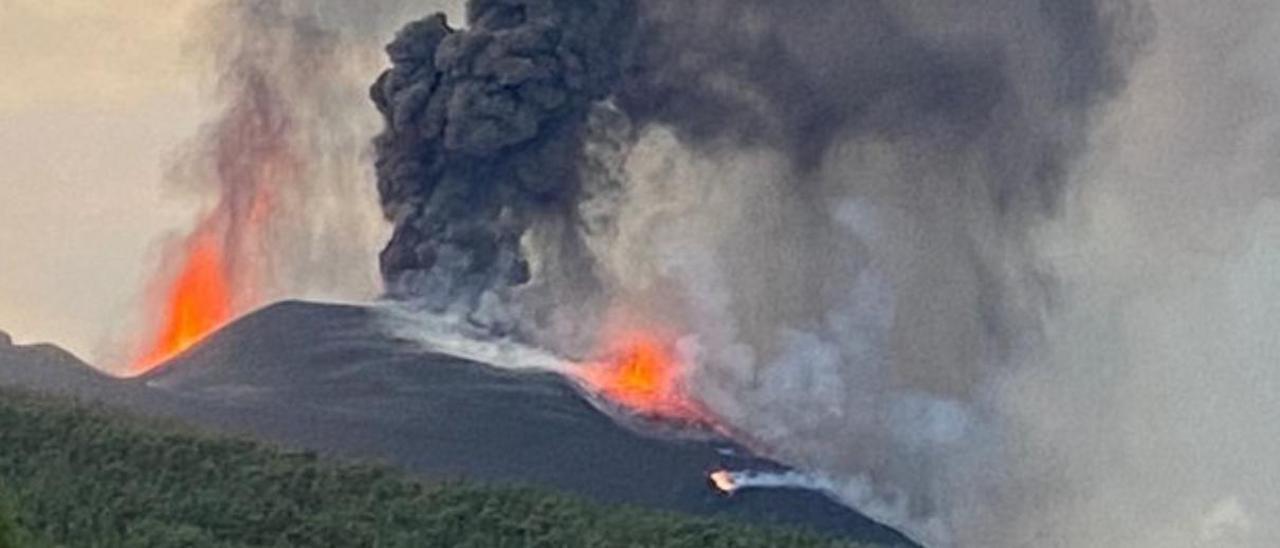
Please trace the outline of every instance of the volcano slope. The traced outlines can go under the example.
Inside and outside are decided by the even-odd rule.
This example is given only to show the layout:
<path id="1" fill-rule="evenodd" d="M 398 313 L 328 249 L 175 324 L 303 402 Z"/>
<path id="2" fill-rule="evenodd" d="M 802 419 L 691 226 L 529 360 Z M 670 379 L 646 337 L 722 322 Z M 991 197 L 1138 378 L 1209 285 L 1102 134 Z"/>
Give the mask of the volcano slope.
<path id="1" fill-rule="evenodd" d="M 745 490 L 728 497 L 712 489 L 707 474 L 719 468 L 766 470 L 779 468 L 729 441 L 647 435 L 624 427 L 591 404 L 565 378 L 549 373 L 507 370 L 423 350 L 420 345 L 391 337 L 380 326 L 378 308 L 291 302 L 273 305 L 227 326 L 190 351 L 141 379 L 117 380 L 99 375 L 70 355 L 53 347 L 0 347 L 0 384 L 96 401 L 145 415 L 176 419 L 226 433 L 237 434 L 350 459 L 386 463 L 433 481 L 458 480 L 494 486 L 525 486 L 565 491 L 599 501 L 806 528 L 857 540 L 892 545 L 910 545 L 901 535 L 817 494 L 801 490 Z"/>

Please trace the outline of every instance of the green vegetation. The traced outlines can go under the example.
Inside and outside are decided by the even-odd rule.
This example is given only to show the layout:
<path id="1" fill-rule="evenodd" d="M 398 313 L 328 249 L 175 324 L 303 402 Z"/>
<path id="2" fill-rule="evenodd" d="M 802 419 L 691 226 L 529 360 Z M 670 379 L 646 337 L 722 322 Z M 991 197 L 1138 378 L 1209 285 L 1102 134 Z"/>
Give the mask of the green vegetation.
<path id="1" fill-rule="evenodd" d="M 0 488 L 0 548 L 23 548 L 46 547 L 48 543 L 38 541 L 19 526 L 12 503 L 4 490 Z"/>
<path id="2" fill-rule="evenodd" d="M 20 532 L 15 519 L 12 514 L 12 510 L 6 506 L 0 504 L 0 548 L 18 548 L 19 544 L 19 536 Z"/>
<path id="3" fill-rule="evenodd" d="M 836 546 L 840 544 L 811 535 L 625 508 L 611 508 L 533 490 L 498 490 L 459 485 L 428 486 L 383 468 L 326 462 L 311 454 L 286 451 L 244 441 L 190 433 L 177 427 L 40 397 L 0 390 L 0 548 L 47 545 L 82 547 L 142 547 L 332 546 L 337 547 L 665 546 L 716 547 Z"/>

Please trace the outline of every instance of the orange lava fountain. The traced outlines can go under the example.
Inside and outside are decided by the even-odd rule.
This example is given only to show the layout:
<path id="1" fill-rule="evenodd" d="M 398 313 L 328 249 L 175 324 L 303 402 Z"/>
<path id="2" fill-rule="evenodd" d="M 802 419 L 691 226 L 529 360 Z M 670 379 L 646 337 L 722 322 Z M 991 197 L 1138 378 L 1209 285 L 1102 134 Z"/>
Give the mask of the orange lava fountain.
<path id="1" fill-rule="evenodd" d="M 211 139 L 213 169 L 209 171 L 207 183 L 219 191 L 219 202 L 202 217 L 179 247 L 167 253 L 161 273 L 152 282 L 144 347 L 134 352 L 126 374 L 143 375 L 187 350 L 230 321 L 278 296 L 271 292 L 278 242 L 271 240 L 282 219 L 291 213 L 282 197 L 287 187 L 299 185 L 303 175 L 299 154 L 290 137 L 290 118 L 282 112 L 284 101 L 260 86 L 247 85 L 238 99 L 219 122 Z"/>
<path id="2" fill-rule="evenodd" d="M 184 266 L 165 294 L 159 327 L 154 340 L 130 369 L 136 374 L 144 373 L 193 346 L 214 330 L 220 327 L 232 318 L 232 296 L 221 242 L 209 230 L 202 230 L 193 235 L 188 243 Z"/>
<path id="3" fill-rule="evenodd" d="M 186 351 L 240 315 L 261 305 L 271 296 L 264 291 L 270 275 L 271 261 L 264 253 L 267 245 L 268 227 L 277 208 L 273 185 L 289 183 L 296 179 L 293 157 L 284 148 L 245 156 L 249 161 L 223 173 L 224 195 L 216 208 L 204 216 L 180 247 L 171 251 L 166 258 L 166 264 L 178 266 L 171 275 L 162 274 L 153 281 L 148 329 L 144 347 L 135 352 L 127 371 L 130 376 L 142 375 Z"/>
<path id="4" fill-rule="evenodd" d="M 168 174 L 174 186 L 199 197 L 207 207 L 178 242 L 166 249 L 146 286 L 138 322 L 119 352 L 118 374 L 141 376 L 195 346 L 214 331 L 264 305 L 283 298 L 302 296 L 312 289 L 330 289 L 330 259 L 338 257 L 348 244 L 322 245 L 336 236 L 352 234 L 358 227 L 331 228 L 322 217 L 355 208 L 347 182 L 360 132 L 339 108 L 358 96 L 346 87 L 346 71 L 360 65 L 346 55 L 349 45 L 339 32 L 323 29 L 304 3 L 276 1 L 212 2 L 197 51 L 209 65 L 211 102 L 221 108 L 181 150 Z"/>
<path id="5" fill-rule="evenodd" d="M 705 424 L 711 424 L 710 416 L 695 402 L 688 397 L 684 387 L 686 364 L 681 361 L 670 345 L 651 333 L 633 331 L 614 338 L 607 344 L 607 359 L 601 362 L 582 366 L 578 374 L 580 379 L 589 387 L 612 402 L 639 415 L 655 418 Z"/>

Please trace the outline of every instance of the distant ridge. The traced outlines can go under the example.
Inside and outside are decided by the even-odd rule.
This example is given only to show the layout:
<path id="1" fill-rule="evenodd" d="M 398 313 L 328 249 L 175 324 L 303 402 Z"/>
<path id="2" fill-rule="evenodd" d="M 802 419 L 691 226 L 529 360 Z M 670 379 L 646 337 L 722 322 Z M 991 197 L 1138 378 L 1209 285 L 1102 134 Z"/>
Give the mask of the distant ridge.
<path id="1" fill-rule="evenodd" d="M 69 352 L 51 344 L 14 345 L 11 337 L 0 330 L 0 386 L 19 387 L 31 390 L 68 395 L 84 399 L 115 400 L 130 389 L 128 385 L 98 371 Z"/>

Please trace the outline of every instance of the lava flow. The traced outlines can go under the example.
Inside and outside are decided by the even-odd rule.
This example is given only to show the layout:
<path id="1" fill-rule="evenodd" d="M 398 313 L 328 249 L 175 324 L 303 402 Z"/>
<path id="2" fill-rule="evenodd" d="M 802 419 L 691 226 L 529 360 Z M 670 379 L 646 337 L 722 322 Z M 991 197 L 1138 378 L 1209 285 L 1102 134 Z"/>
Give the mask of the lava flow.
<path id="1" fill-rule="evenodd" d="M 716 489 L 725 494 L 731 495 L 739 488 L 732 473 L 724 470 L 718 470 L 710 474 L 709 478 Z"/>
<path id="2" fill-rule="evenodd" d="M 672 348 L 656 336 L 640 332 L 633 332 L 614 339 L 609 345 L 608 358 L 601 362 L 584 366 L 579 370 L 579 377 L 592 389 L 614 403 L 639 415 L 661 419 L 704 424 L 712 423 L 707 413 L 687 396 L 684 387 L 685 364 L 676 356 Z"/>

